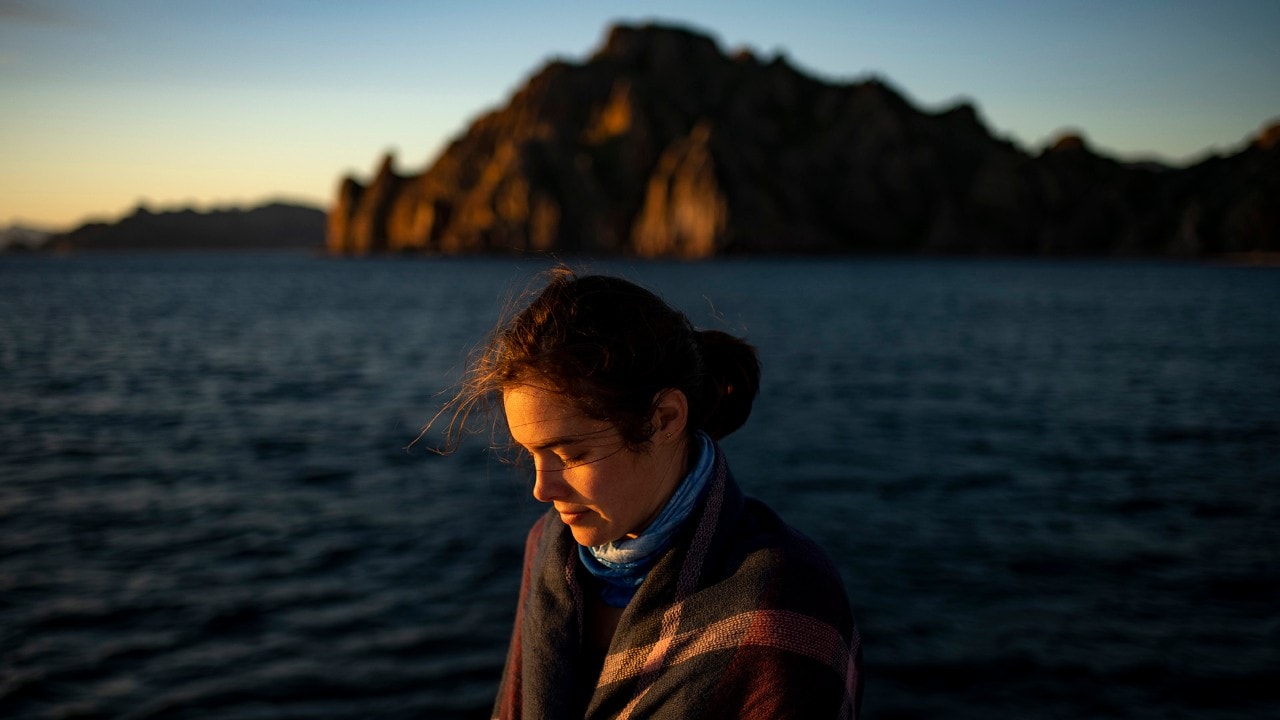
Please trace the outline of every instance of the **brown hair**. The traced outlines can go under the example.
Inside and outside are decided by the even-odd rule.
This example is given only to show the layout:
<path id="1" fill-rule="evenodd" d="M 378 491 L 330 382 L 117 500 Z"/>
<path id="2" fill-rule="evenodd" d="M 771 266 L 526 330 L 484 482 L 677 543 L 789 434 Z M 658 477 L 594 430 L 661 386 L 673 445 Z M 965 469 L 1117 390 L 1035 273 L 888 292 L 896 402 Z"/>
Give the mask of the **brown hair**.
<path id="1" fill-rule="evenodd" d="M 566 396 L 589 417 L 613 423 L 630 449 L 638 449 L 653 435 L 651 421 L 658 392 L 672 388 L 681 390 L 689 401 L 689 432 L 701 429 L 717 440 L 733 432 L 746 421 L 759 387 L 760 367 L 754 347 L 740 339 L 716 330 L 696 331 L 686 317 L 648 290 L 620 278 L 597 275 L 578 276 L 563 266 L 551 271 L 545 288 L 522 310 L 496 328 L 484 348 L 473 359 L 459 392 L 440 413 L 452 412 L 452 420 L 446 432 L 448 449 L 455 447 L 475 406 L 493 402 L 505 387 L 522 382 L 536 382 Z"/>

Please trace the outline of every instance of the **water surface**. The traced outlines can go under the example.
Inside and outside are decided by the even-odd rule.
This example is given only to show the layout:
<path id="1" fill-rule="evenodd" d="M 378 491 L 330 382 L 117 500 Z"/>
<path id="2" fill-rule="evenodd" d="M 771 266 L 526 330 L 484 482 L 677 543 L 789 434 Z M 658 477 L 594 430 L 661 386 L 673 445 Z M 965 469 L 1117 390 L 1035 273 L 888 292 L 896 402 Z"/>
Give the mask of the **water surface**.
<path id="1" fill-rule="evenodd" d="M 448 458 L 410 445 L 498 313 L 543 264 L 508 260 L 329 260 L 300 254 L 0 257 L 0 716 L 24 718 L 487 717 L 510 631 L 524 531 L 537 512 L 525 473 L 495 461 L 482 435 Z M 1135 262 L 754 259 L 691 263 L 593 262 L 655 288 L 699 324 L 745 335 L 760 348 L 765 380 L 751 421 L 724 444 L 740 483 L 829 550 L 849 587 L 865 640 L 867 718 L 1246 718 L 1280 714 L 1280 312 L 1278 269 Z"/>

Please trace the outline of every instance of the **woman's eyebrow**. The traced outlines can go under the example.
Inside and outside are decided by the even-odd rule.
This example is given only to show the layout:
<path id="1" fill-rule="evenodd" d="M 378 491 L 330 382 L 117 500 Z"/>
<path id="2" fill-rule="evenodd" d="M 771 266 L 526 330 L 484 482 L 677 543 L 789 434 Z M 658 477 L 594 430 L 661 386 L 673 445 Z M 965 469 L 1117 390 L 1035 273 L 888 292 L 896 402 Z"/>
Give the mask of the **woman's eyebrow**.
<path id="1" fill-rule="evenodd" d="M 552 438 L 528 445 L 528 449 L 533 450 L 545 450 L 572 444 L 579 441 L 582 438 L 579 436 L 567 436 L 563 437 Z"/>
<path id="2" fill-rule="evenodd" d="M 594 436 L 606 435 L 609 431 L 609 427 L 574 435 L 555 437 L 532 443 L 526 447 L 530 450 L 545 450 L 568 445 L 578 444 L 586 441 Z"/>

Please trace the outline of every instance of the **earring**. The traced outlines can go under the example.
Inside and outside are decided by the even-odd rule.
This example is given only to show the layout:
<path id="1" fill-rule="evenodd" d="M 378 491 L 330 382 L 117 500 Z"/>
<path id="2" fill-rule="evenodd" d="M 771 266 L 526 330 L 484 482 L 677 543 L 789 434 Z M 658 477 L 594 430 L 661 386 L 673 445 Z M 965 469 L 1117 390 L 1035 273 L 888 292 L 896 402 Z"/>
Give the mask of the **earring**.
<path id="1" fill-rule="evenodd" d="M 665 439 L 670 439 L 672 436 L 673 435 L 669 432 L 665 433 Z"/>

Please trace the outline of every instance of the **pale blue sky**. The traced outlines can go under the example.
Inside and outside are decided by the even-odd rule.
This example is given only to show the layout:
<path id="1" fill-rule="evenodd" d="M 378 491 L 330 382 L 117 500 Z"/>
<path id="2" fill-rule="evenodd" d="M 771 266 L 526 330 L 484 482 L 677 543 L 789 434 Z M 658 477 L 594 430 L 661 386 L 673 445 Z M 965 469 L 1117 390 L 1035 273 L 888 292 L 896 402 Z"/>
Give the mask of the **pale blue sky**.
<path id="1" fill-rule="evenodd" d="M 273 196 L 326 204 L 341 176 L 352 172 L 366 178 L 384 150 L 396 150 L 402 171 L 419 171 L 479 113 L 505 103 L 511 92 L 552 55 L 582 60 L 600 43 L 611 22 L 653 20 L 683 23 L 714 35 L 726 51 L 745 46 L 762 55 L 784 52 L 794 65 L 830 80 L 851 81 L 880 75 L 923 109 L 937 109 L 964 97 L 975 102 L 992 131 L 1036 151 L 1064 128 L 1080 128 L 1098 149 L 1123 157 L 1189 162 L 1211 151 L 1233 151 L 1280 112 L 1280 5 L 1276 0 L 1063 2 L 949 1 L 945 0 L 736 2 L 333 2 L 326 0 L 184 2 L 180 0 L 0 0 L 0 226 L 17 221 L 58 227 L 93 217 L 115 219 L 143 200 L 155 208 L 256 203 Z"/>

